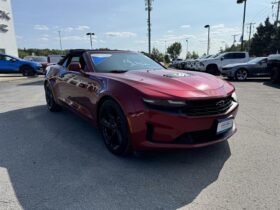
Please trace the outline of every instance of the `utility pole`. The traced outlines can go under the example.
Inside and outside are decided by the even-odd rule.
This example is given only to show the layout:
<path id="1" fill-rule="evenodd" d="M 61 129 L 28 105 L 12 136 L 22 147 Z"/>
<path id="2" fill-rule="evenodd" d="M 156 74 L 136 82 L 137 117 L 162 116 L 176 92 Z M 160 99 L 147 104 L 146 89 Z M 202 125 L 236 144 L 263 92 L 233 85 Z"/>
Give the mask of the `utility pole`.
<path id="1" fill-rule="evenodd" d="M 237 4 L 241 4 L 244 3 L 244 7 L 243 18 L 242 33 L 241 38 L 241 51 L 245 50 L 244 49 L 244 30 L 245 26 L 246 14 L 247 0 L 237 0 Z"/>
<path id="2" fill-rule="evenodd" d="M 277 15 L 275 23 L 276 27 L 277 26 L 279 22 L 279 18 L 280 8 L 280 0 L 279 1 L 273 2 L 272 5 L 278 4 L 277 5 Z"/>
<path id="3" fill-rule="evenodd" d="M 58 31 L 60 43 L 60 48 L 62 51 L 62 42 L 61 35 L 61 31 L 60 30 Z"/>
<path id="4" fill-rule="evenodd" d="M 148 10 L 148 18 L 147 22 L 148 24 L 148 49 L 150 55 L 151 53 L 151 17 L 152 5 L 152 1 L 154 0 L 145 0 L 146 10 L 147 12 Z"/>
<path id="5" fill-rule="evenodd" d="M 256 23 L 249 23 L 246 25 L 249 25 L 249 36 L 248 47 L 248 51 L 250 51 L 251 44 L 251 40 L 252 28 L 255 24 Z"/>

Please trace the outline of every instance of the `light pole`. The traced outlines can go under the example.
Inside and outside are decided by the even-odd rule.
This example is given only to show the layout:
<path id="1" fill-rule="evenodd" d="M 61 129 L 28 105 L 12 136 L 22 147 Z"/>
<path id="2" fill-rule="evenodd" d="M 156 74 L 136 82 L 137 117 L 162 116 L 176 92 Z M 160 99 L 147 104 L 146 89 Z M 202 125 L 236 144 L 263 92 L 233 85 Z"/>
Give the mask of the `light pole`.
<path id="1" fill-rule="evenodd" d="M 208 40 L 207 51 L 207 55 L 209 55 L 210 51 L 210 25 L 205 25 L 204 28 L 208 28 Z"/>
<path id="2" fill-rule="evenodd" d="M 62 42 L 61 35 L 61 31 L 58 31 L 60 43 L 60 48 L 62 51 Z"/>
<path id="3" fill-rule="evenodd" d="M 88 33 L 85 35 L 90 36 L 90 41 L 91 49 L 93 49 L 92 36 L 96 35 L 94 34 L 96 33 L 90 33 L 92 32 Z"/>
<path id="4" fill-rule="evenodd" d="M 187 55 L 186 53 L 186 60 L 188 56 L 188 50 L 189 52 L 188 48 L 189 50 L 189 40 L 187 38 L 186 40 L 187 46 L 186 44 L 187 48 L 186 51 Z"/>
<path id="5" fill-rule="evenodd" d="M 244 3 L 244 7 L 243 18 L 242 33 L 241 38 L 241 51 L 245 50 L 244 49 L 244 32 L 245 24 L 246 16 L 246 12 L 247 0 L 237 0 L 237 4 L 241 4 Z"/>

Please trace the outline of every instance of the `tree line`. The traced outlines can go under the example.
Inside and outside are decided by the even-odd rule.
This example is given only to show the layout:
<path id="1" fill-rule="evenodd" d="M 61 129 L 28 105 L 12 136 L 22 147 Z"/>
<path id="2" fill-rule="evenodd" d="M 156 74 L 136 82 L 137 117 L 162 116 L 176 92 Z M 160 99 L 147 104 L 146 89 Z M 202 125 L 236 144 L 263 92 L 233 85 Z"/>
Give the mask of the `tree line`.
<path id="1" fill-rule="evenodd" d="M 280 53 L 280 26 L 277 25 L 277 23 L 272 23 L 268 17 L 267 19 L 256 28 L 256 33 L 254 34 L 252 39 L 250 40 L 245 41 L 244 45 L 246 50 L 249 52 L 250 56 L 254 56 L 258 57 L 265 56 L 272 54 Z M 221 52 L 238 51 L 240 51 L 240 44 L 236 45 L 233 45 L 224 49 L 221 49 Z"/>

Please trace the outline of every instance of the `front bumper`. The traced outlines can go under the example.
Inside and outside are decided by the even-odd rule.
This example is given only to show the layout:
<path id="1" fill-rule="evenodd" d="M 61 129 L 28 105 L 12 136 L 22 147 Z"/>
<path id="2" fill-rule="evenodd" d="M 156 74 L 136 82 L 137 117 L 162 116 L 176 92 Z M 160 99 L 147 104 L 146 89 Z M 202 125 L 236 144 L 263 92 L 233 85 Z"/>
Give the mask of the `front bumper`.
<path id="1" fill-rule="evenodd" d="M 45 71 L 43 67 L 37 67 L 36 69 L 36 73 L 39 74 L 45 74 Z"/>
<path id="2" fill-rule="evenodd" d="M 222 70 L 221 73 L 222 76 L 229 77 L 234 77 L 235 76 L 234 73 L 235 75 L 234 71 L 230 70 Z"/>
<path id="3" fill-rule="evenodd" d="M 219 143 L 228 139 L 236 132 L 236 128 L 235 123 L 232 129 L 220 134 L 216 135 L 217 121 L 228 118 L 235 118 L 238 108 L 238 104 L 234 103 L 230 109 L 226 113 L 213 116 L 193 117 L 176 115 L 153 110 L 148 110 L 136 114 L 130 115 L 128 119 L 133 147 L 136 150 L 154 150 L 177 149 L 186 149 L 203 147 Z"/>

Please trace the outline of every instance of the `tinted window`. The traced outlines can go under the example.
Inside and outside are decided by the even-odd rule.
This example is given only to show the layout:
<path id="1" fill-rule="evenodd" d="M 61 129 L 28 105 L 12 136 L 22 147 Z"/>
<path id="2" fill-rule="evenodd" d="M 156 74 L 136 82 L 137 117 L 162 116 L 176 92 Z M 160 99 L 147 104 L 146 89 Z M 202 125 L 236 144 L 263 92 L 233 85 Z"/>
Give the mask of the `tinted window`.
<path id="1" fill-rule="evenodd" d="M 246 57 L 245 53 L 235 53 L 235 59 L 244 59 Z"/>
<path id="2" fill-rule="evenodd" d="M 235 54 L 233 53 L 229 53 L 225 55 L 224 58 L 225 59 L 234 59 L 235 58 Z"/>
<path id="3" fill-rule="evenodd" d="M 225 59 L 244 59 L 246 57 L 245 53 L 229 53 L 225 55 L 224 58 Z"/>

